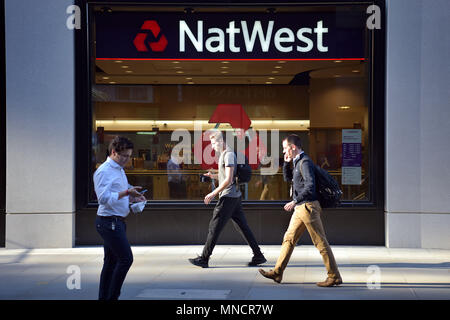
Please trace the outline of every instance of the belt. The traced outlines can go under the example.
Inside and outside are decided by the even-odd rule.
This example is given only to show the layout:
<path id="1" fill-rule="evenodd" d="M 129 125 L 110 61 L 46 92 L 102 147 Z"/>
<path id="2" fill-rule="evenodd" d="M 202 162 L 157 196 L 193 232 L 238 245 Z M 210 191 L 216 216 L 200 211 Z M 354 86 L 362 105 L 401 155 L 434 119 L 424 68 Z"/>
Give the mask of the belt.
<path id="1" fill-rule="evenodd" d="M 125 218 L 121 216 L 118 216 L 115 215 L 111 216 L 99 216 L 100 218 L 108 220 L 115 220 L 115 221 L 119 220 L 123 222 L 125 222 Z"/>

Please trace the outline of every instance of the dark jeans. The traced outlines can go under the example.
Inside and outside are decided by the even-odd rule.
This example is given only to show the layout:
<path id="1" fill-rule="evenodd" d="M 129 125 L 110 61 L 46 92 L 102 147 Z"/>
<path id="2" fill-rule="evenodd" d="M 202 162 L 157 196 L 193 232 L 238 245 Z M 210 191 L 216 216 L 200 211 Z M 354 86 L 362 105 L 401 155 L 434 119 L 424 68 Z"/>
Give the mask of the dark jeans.
<path id="1" fill-rule="evenodd" d="M 104 262 L 100 277 L 99 294 L 99 300 L 117 300 L 120 295 L 121 288 L 127 273 L 133 262 L 133 256 L 130 245 L 127 239 L 126 232 L 126 226 L 125 222 L 118 218 L 111 217 L 103 217 L 97 216 L 96 221 L 96 228 L 98 232 L 104 240 Z"/>
<path id="2" fill-rule="evenodd" d="M 261 252 L 256 240 L 248 225 L 242 208 L 241 197 L 236 198 L 224 197 L 219 198 L 219 200 L 214 209 L 212 218 L 209 224 L 209 230 L 206 242 L 203 249 L 202 258 L 209 259 L 216 244 L 219 236 L 229 219 L 231 218 L 235 227 L 247 242 L 253 251 L 254 255 L 259 255 Z"/>

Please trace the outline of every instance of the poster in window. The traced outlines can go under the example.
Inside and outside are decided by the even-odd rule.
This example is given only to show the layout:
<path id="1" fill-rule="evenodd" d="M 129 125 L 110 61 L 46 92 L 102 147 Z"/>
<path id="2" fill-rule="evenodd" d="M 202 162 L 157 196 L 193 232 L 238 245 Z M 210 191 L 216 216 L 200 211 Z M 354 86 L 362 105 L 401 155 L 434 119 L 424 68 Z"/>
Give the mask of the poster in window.
<path id="1" fill-rule="evenodd" d="M 343 129 L 342 132 L 342 185 L 361 185 L 361 173 L 362 151 L 362 147 L 361 143 L 362 139 L 362 129 Z"/>

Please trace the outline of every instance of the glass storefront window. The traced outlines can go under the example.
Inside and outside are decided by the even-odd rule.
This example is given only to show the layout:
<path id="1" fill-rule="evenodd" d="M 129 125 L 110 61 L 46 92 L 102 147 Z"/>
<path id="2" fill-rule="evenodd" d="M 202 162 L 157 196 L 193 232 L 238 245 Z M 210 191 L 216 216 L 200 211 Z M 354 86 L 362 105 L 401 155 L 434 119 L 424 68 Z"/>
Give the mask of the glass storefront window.
<path id="1" fill-rule="evenodd" d="M 354 24 L 360 23 L 365 7 L 353 6 L 324 6 L 292 9 L 280 8 L 276 19 L 282 19 L 285 13 L 290 20 L 296 13 L 314 18 L 316 12 L 322 15 L 332 14 L 334 25 L 349 32 L 349 37 L 361 37 L 359 55 L 348 58 L 337 56 L 325 58 L 293 58 L 265 57 L 261 59 L 248 57 L 240 59 L 220 56 L 216 59 L 203 55 L 189 59 L 160 55 L 161 58 L 142 59 L 113 55 L 105 59 L 105 42 L 114 38 L 103 32 L 105 16 L 126 12 L 128 19 L 135 9 L 141 18 L 144 11 L 156 21 L 160 17 L 170 17 L 170 13 L 184 14 L 182 9 L 146 8 L 116 8 L 113 13 L 104 11 L 103 7 L 93 8 L 92 39 L 94 55 L 101 51 L 101 57 L 94 56 L 92 95 L 92 171 L 106 159 L 109 142 L 116 134 L 131 138 L 135 146 L 132 157 L 125 168 L 130 184 L 142 186 L 148 190 L 147 197 L 151 200 L 170 200 L 201 201 L 212 188 L 211 183 L 201 181 L 201 176 L 209 168 L 202 157 L 198 158 L 195 146 L 205 147 L 201 141 L 202 133 L 215 127 L 230 133 L 238 151 L 256 152 L 256 162 L 252 161 L 253 173 L 250 183 L 241 186 L 245 200 L 285 201 L 289 199 L 289 185 L 283 181 L 282 171 L 283 159 L 281 142 L 288 134 L 295 133 L 301 137 L 305 150 L 317 164 L 331 173 L 341 185 L 344 193 L 343 200 L 357 202 L 370 200 L 370 115 L 370 52 L 369 39 L 363 26 L 353 24 L 344 13 L 355 17 Z M 295 49 L 300 52 L 315 40 L 318 50 L 328 48 L 326 33 L 313 39 L 314 28 L 302 34 L 293 32 L 297 40 L 310 34 L 310 39 L 291 47 L 287 45 L 291 32 L 285 30 L 276 32 L 275 23 L 272 31 L 278 35 L 278 42 L 272 42 L 283 50 Z M 203 8 L 201 13 L 205 23 L 209 13 L 211 21 L 220 14 L 220 21 L 237 12 L 229 9 L 219 13 Z M 161 22 L 160 31 L 153 32 L 153 43 L 163 44 L 162 35 L 170 36 Z M 141 42 L 137 36 L 130 38 L 137 50 L 144 50 L 152 41 Z M 248 116 L 249 124 L 243 133 L 228 117 L 245 122 Z M 220 38 L 210 38 L 209 48 L 220 50 Z M 259 14 L 262 9 L 251 8 L 244 12 Z M 325 29 L 325 25 L 314 22 L 313 27 Z M 96 202 L 95 194 L 92 190 L 90 202 Z M 191 43 L 195 43 L 195 34 L 192 30 Z M 344 40 L 333 34 L 339 44 Z M 118 26 L 114 32 L 121 32 Z M 179 148 L 182 141 L 182 153 Z"/>

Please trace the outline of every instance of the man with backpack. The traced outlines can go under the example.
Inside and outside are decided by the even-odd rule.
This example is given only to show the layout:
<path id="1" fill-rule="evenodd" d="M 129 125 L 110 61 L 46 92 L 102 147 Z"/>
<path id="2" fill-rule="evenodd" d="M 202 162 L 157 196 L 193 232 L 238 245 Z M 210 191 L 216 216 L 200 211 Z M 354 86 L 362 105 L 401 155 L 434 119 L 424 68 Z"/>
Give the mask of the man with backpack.
<path id="1" fill-rule="evenodd" d="M 210 172 L 204 175 L 213 178 L 218 178 L 220 184 L 212 192 L 205 196 L 204 202 L 207 206 L 218 194 L 219 199 L 214 209 L 212 217 L 209 224 L 209 230 L 206 242 L 201 256 L 188 260 L 194 265 L 199 266 L 204 268 L 208 268 L 209 259 L 212 253 L 221 232 L 230 218 L 231 218 L 235 226 L 241 233 L 253 251 L 253 257 L 247 266 L 254 266 L 266 262 L 266 260 L 260 249 L 254 236 L 248 225 L 242 208 L 241 195 L 236 179 L 238 163 L 236 155 L 230 147 L 226 144 L 224 135 L 220 131 L 216 131 L 210 137 L 212 147 L 216 153 L 220 154 L 218 165 L 218 174 L 214 174 Z"/>
<path id="2" fill-rule="evenodd" d="M 278 283 L 282 280 L 283 273 L 287 265 L 291 255 L 299 239 L 305 230 L 308 230 L 312 241 L 322 256 L 327 272 L 328 276 L 325 281 L 316 283 L 321 287 L 330 287 L 342 284 L 342 280 L 331 248 L 328 244 L 320 216 L 322 210 L 316 190 L 316 186 L 315 167 L 311 159 L 304 153 L 299 136 L 292 134 L 283 140 L 283 146 L 284 160 L 283 173 L 285 181 L 293 182 L 292 194 L 293 200 L 284 206 L 284 210 L 289 212 L 294 210 L 289 226 L 284 236 L 280 255 L 274 269 L 269 271 L 258 270 L 265 277 L 271 279 Z M 291 161 L 293 161 L 293 170 L 291 167 Z"/>

